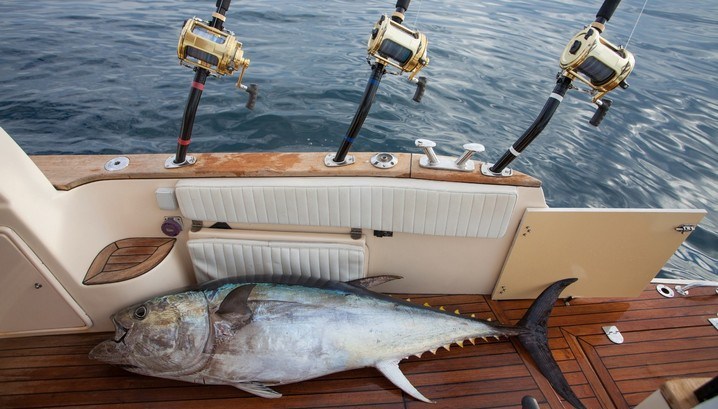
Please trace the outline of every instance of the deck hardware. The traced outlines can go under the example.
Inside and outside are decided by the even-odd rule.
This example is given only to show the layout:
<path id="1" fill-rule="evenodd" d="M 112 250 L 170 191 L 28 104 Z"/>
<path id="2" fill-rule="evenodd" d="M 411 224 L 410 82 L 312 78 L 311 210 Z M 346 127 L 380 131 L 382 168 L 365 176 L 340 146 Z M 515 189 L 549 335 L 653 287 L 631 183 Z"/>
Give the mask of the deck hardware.
<path id="1" fill-rule="evenodd" d="M 361 239 L 362 235 L 362 229 L 360 228 L 351 228 L 350 232 L 350 236 L 353 240 L 357 240 Z"/>
<path id="2" fill-rule="evenodd" d="M 455 162 L 457 166 L 462 168 L 467 166 L 469 160 L 474 153 L 480 153 L 485 151 L 484 145 L 476 143 L 468 143 L 463 145 L 465 152 Z"/>
<path id="3" fill-rule="evenodd" d="M 480 168 L 481 172 L 484 176 L 499 177 L 509 177 L 513 175 L 513 170 L 510 168 L 506 168 L 502 169 L 500 173 L 495 173 L 490 169 L 495 165 L 492 163 L 482 163 Z"/>
<path id="4" fill-rule="evenodd" d="M 377 237 L 381 238 L 386 237 L 393 237 L 393 232 L 391 231 L 378 230 L 374 230 L 374 236 Z"/>
<path id="5" fill-rule="evenodd" d="M 622 335 L 616 326 L 603 326 L 602 328 L 604 332 L 613 343 L 617 344 L 621 344 L 625 341 Z"/>
<path id="6" fill-rule="evenodd" d="M 352 155 L 346 155 L 343 161 L 338 162 L 334 162 L 335 154 L 329 154 L 325 156 L 324 161 L 325 166 L 330 167 L 338 167 L 350 165 L 355 163 L 355 157 Z"/>
<path id="7" fill-rule="evenodd" d="M 175 156 L 171 156 L 165 161 L 165 165 L 164 165 L 166 169 L 173 169 L 192 165 L 196 163 L 196 159 L 194 156 L 186 155 L 184 161 L 180 163 L 175 163 Z"/>
<path id="8" fill-rule="evenodd" d="M 448 157 L 438 157 L 433 149 L 437 143 L 427 139 L 418 139 L 414 142 L 416 146 L 423 149 L 425 156 L 421 157 L 419 161 L 420 166 L 426 168 L 454 171 L 471 172 L 475 170 L 475 166 L 474 162 L 469 160 L 473 153 L 483 151 L 483 145 L 471 143 L 464 145 L 465 152 L 461 157 L 455 160 Z"/>
<path id="9" fill-rule="evenodd" d="M 569 296 L 564 299 L 564 304 L 565 306 L 569 306 L 571 305 L 570 302 L 575 299 L 574 298 L 573 296 Z"/>
<path id="10" fill-rule="evenodd" d="M 104 166 L 105 170 L 110 172 L 122 170 L 128 166 L 130 161 L 129 158 L 122 156 L 116 157 L 106 162 Z"/>
<path id="11" fill-rule="evenodd" d="M 676 292 L 683 296 L 688 296 L 689 292 L 688 290 L 693 288 L 700 287 L 716 287 L 716 294 L 718 294 L 718 282 L 714 281 L 695 281 L 685 285 L 676 285 L 675 288 Z"/>
<path id="12" fill-rule="evenodd" d="M 433 149 L 436 145 L 436 143 L 430 140 L 426 139 L 418 139 L 414 141 L 416 146 L 423 149 L 425 154 L 427 158 L 428 165 L 435 165 L 439 163 L 439 160 L 435 153 Z"/>
<path id="13" fill-rule="evenodd" d="M 35 289 L 40 289 L 44 286 L 40 283 L 35 283 L 34 286 Z"/>
<path id="14" fill-rule="evenodd" d="M 673 290 L 669 287 L 663 284 L 658 284 L 656 287 L 657 292 L 664 297 L 668 298 L 672 298 L 675 294 Z"/>
<path id="15" fill-rule="evenodd" d="M 682 234 L 687 233 L 689 233 L 695 231 L 696 227 L 696 225 L 688 224 L 681 224 L 674 229 Z"/>
<path id="16" fill-rule="evenodd" d="M 176 216 L 171 216 L 169 217 L 165 217 L 161 227 L 162 232 L 166 235 L 170 237 L 174 237 L 180 234 L 183 229 L 182 217 Z"/>
<path id="17" fill-rule="evenodd" d="M 191 229 L 190 231 L 192 232 L 196 232 L 200 231 L 203 227 L 203 222 L 199 220 L 192 220 Z"/>
<path id="18" fill-rule="evenodd" d="M 378 153 L 371 157 L 370 162 L 374 167 L 382 169 L 386 169 L 394 167 L 398 162 L 398 158 L 394 155 L 390 153 L 382 152 Z"/>
<path id="19" fill-rule="evenodd" d="M 718 318 L 709 318 L 708 320 L 718 331 Z"/>

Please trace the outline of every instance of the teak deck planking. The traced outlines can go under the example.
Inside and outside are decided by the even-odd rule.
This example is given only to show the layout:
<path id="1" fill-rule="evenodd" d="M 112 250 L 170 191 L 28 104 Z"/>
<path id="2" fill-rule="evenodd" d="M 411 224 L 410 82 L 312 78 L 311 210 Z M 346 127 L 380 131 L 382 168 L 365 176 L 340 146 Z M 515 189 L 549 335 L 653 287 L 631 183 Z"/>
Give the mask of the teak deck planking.
<path id="1" fill-rule="evenodd" d="M 436 355 L 425 353 L 421 359 L 412 357 L 399 364 L 407 377 L 424 395 L 438 402 L 433 406 L 416 401 L 402 393 L 373 368 L 343 372 L 300 383 L 276 387 L 284 396 L 276 401 L 258 398 L 228 386 L 204 386 L 137 375 L 88 359 L 87 354 L 93 346 L 113 335 L 88 333 L 81 334 L 8 339 L 0 339 L 0 407 L 5 408 L 197 408 L 206 409 L 236 407 L 267 408 L 519 408 L 523 395 L 533 395 L 543 408 L 562 408 L 564 404 L 534 367 L 524 350 L 514 341 L 503 339 L 451 347 L 450 352 L 440 348 Z M 718 331 L 707 321 L 718 313 L 718 297 L 711 288 L 693 288 L 689 297 L 662 298 L 651 284 L 638 299 L 576 299 L 568 305 L 558 302 L 549 321 L 549 338 L 553 354 L 579 398 L 590 408 L 627 408 L 635 406 L 669 379 L 684 377 L 712 378 L 718 374 Z M 443 305 L 448 310 L 513 324 L 520 318 L 531 301 L 491 301 L 487 296 L 473 295 L 428 296 L 402 295 L 419 304 Z M 626 339 L 622 345 L 612 344 L 601 330 L 603 325 L 616 325 Z"/>

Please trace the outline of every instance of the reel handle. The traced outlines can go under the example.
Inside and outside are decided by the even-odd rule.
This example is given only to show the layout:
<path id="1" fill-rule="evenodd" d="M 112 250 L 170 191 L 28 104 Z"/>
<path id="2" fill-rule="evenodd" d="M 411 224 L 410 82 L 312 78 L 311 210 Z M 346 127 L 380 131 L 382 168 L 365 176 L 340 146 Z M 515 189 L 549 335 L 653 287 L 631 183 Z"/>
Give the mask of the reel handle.
<path id="1" fill-rule="evenodd" d="M 621 0 L 605 0 L 601 7 L 596 15 L 596 22 L 603 24 L 609 21 L 615 11 L 620 3 Z"/>
<path id="2" fill-rule="evenodd" d="M 427 77 L 423 76 L 420 76 L 417 83 L 417 87 L 414 95 L 412 99 L 417 103 L 421 102 L 421 100 L 424 94 L 426 87 L 427 81 Z"/>
<path id="3" fill-rule="evenodd" d="M 605 117 L 612 104 L 612 100 L 605 98 L 607 99 L 597 100 L 596 102 L 598 106 L 596 111 L 593 116 L 589 121 L 590 124 L 596 127 L 598 127 L 602 121 Z"/>
<path id="4" fill-rule="evenodd" d="M 250 110 L 252 110 L 255 106 L 258 94 L 258 85 L 256 84 L 249 84 L 245 90 L 249 95 L 248 100 L 246 104 L 246 108 Z"/>

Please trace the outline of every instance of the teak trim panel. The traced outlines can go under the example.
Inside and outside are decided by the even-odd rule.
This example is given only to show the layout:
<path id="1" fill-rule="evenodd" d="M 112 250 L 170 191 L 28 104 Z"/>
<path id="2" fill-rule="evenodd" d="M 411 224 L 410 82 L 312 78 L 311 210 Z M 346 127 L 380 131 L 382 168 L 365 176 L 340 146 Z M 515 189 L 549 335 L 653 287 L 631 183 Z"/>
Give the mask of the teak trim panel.
<path id="1" fill-rule="evenodd" d="M 88 285 L 104 284 L 125 281 L 145 274 L 155 267 L 167 256 L 174 246 L 176 239 L 172 238 L 129 238 L 114 242 L 105 247 L 95 258 L 83 280 L 83 284 Z"/>
<path id="2" fill-rule="evenodd" d="M 318 152 L 300 153 L 272 153 L 205 153 L 195 154 L 197 161 L 195 165 L 173 169 L 165 169 L 164 164 L 169 154 L 103 155 L 46 155 L 30 156 L 34 162 L 58 190 L 68 190 L 92 182 L 108 180 L 147 179 L 173 179 L 219 177 L 264 177 L 359 176 L 413 178 L 456 182 L 507 185 L 529 187 L 541 187 L 541 182 L 537 179 L 515 171 L 512 177 L 486 177 L 477 170 L 473 172 L 455 172 L 425 169 L 417 165 L 421 155 L 402 153 L 396 154 L 399 163 L 391 169 L 378 169 L 371 165 L 370 160 L 372 153 L 353 153 L 356 159 L 356 164 L 342 167 L 325 167 L 324 162 L 325 153 Z M 128 168 L 117 171 L 108 171 L 104 169 L 105 163 L 119 156 L 126 156 L 130 160 Z"/>

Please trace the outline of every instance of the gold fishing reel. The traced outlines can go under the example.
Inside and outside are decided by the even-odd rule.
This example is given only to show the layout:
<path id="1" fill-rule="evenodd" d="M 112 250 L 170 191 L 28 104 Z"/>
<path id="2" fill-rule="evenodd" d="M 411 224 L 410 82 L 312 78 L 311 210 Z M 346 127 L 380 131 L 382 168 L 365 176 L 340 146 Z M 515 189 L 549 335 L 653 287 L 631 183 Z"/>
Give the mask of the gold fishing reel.
<path id="1" fill-rule="evenodd" d="M 635 59 L 632 53 L 623 48 L 615 45 L 602 38 L 603 24 L 595 22 L 580 31 L 569 41 L 560 58 L 559 65 L 564 71 L 564 75 L 572 79 L 578 79 L 592 88 L 593 102 L 597 103 L 602 97 L 616 87 L 627 88 L 628 86 L 625 80 L 632 71 L 635 65 Z"/>
<path id="2" fill-rule="evenodd" d="M 383 14 L 374 27 L 368 42 L 368 54 L 383 64 L 393 66 L 401 71 L 410 73 L 409 80 L 413 80 L 420 70 L 430 62 L 427 53 L 428 40 L 426 36 L 418 31 L 412 30 L 384 15 Z"/>
<path id="3" fill-rule="evenodd" d="M 210 74 L 219 77 L 226 75 L 232 75 L 236 70 L 241 70 L 237 83 L 237 88 L 246 88 L 242 83 L 243 76 L 250 63 L 249 59 L 243 58 L 242 43 L 238 41 L 232 32 L 211 27 L 208 22 L 195 17 L 186 21 L 180 35 L 177 51 L 181 64 L 191 68 L 198 67 L 208 70 Z"/>

